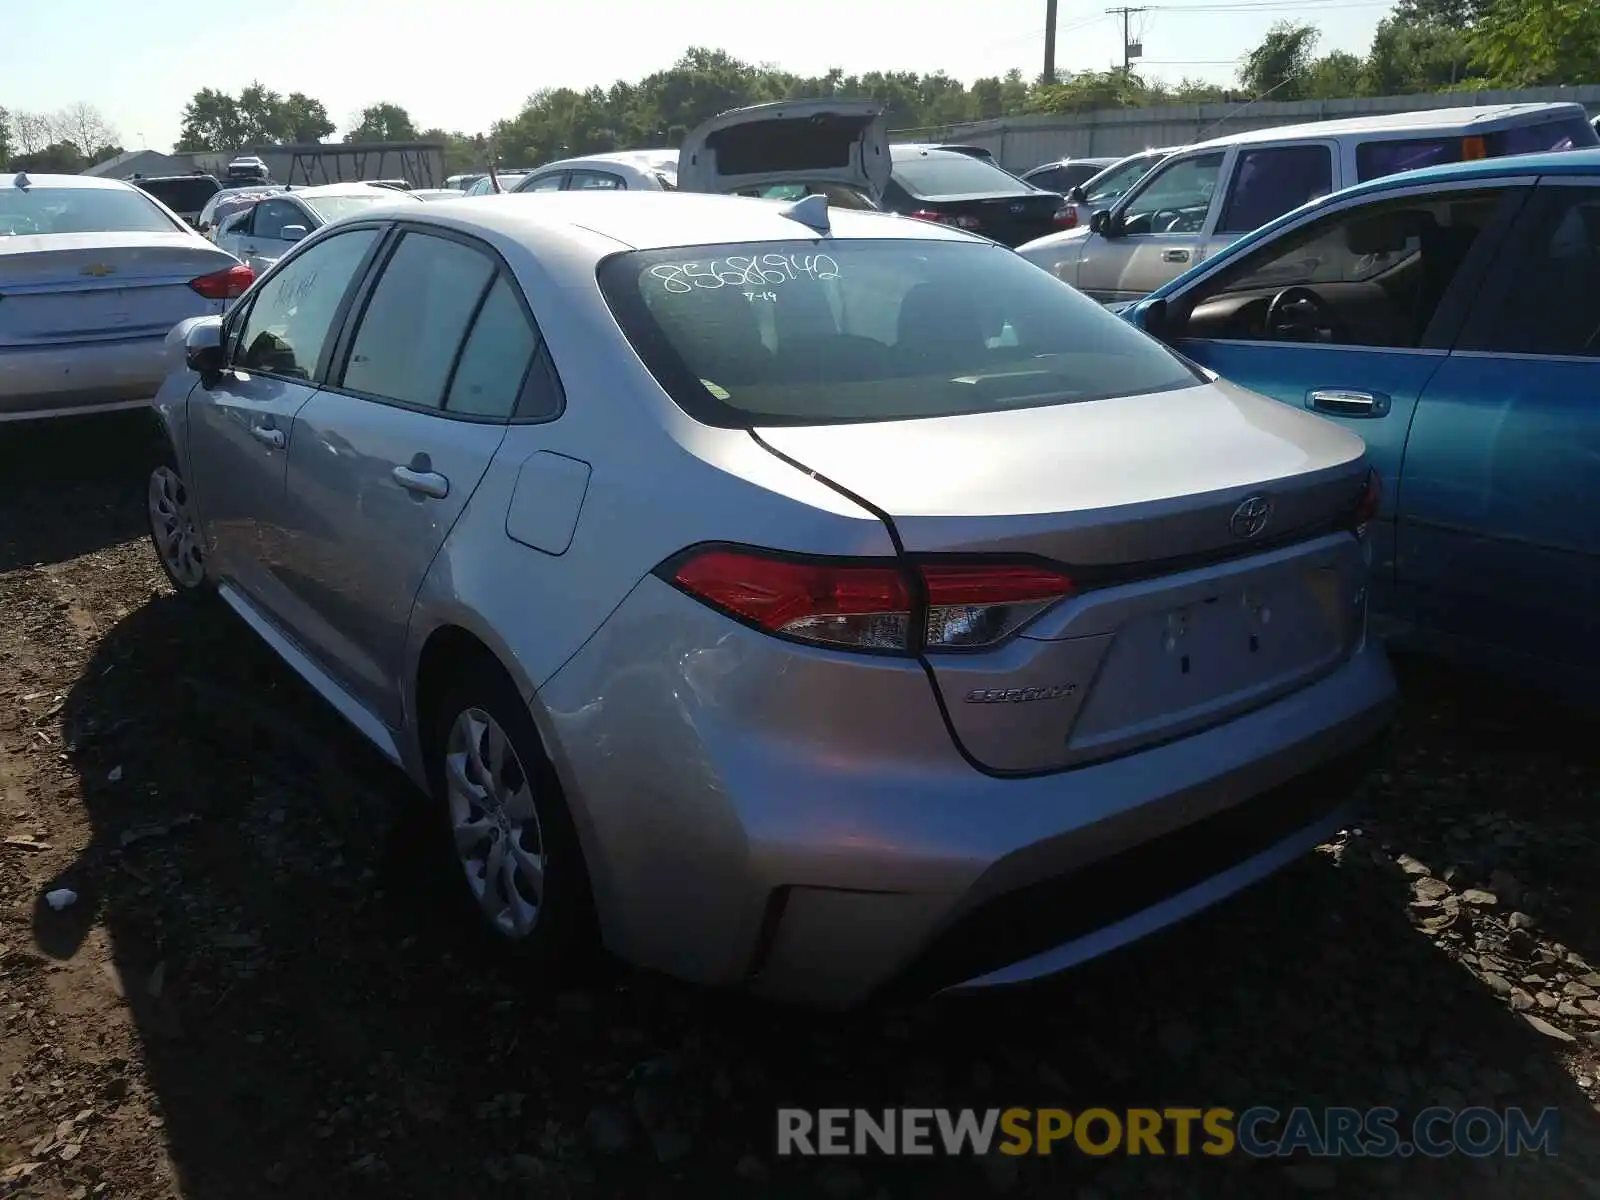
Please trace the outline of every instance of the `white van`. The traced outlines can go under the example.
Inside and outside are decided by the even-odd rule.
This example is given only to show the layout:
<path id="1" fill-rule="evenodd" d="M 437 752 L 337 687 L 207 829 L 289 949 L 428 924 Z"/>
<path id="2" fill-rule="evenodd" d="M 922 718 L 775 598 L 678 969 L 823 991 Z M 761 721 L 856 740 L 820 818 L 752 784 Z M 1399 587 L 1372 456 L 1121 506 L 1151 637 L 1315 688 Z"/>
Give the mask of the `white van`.
<path id="1" fill-rule="evenodd" d="M 1088 227 L 1042 237 L 1017 248 L 1021 255 L 1103 303 L 1137 300 L 1248 232 L 1313 199 L 1372 178 L 1449 162 L 1600 145 L 1600 139 L 1581 104 L 1537 103 L 1427 110 L 1329 121 L 1239 133 L 1190 146 L 1164 160 L 1110 208 L 1093 213 Z"/>

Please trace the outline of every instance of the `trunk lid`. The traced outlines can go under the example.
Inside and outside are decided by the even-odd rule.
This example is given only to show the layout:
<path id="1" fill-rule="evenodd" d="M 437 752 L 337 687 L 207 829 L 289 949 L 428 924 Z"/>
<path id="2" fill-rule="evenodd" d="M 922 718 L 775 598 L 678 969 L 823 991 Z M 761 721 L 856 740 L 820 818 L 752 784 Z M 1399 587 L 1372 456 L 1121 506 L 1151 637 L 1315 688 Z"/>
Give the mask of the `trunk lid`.
<path id="1" fill-rule="evenodd" d="M 918 199 L 918 210 L 934 214 L 946 223 L 952 223 L 1011 247 L 1062 231 L 1054 217 L 1064 204 L 1058 193 L 1036 191 L 1030 194 L 952 196 Z"/>
<path id="2" fill-rule="evenodd" d="M 236 258 L 192 234 L 174 233 L 105 233 L 14 236 L 0 240 L 0 346 L 40 346 L 70 342 L 164 336 L 178 321 L 211 310 L 211 305 L 188 286 L 189 280 L 234 266 Z"/>
<path id="3" fill-rule="evenodd" d="M 957 737 L 970 755 L 994 771 L 1038 771 L 1111 756 L 1208 725 L 1306 684 L 1354 650 L 1364 627 L 1364 563 L 1361 542 L 1338 525 L 1352 513 L 1366 478 L 1365 446 L 1347 430 L 1221 382 L 1168 392 L 1042 408 L 915 421 L 759 429 L 758 436 L 781 454 L 884 511 L 908 556 L 987 555 L 1047 560 L 1073 579 L 1077 589 L 995 647 L 932 652 L 925 656 Z M 1269 510 L 1262 528 L 1256 518 L 1263 497 Z"/>
<path id="4" fill-rule="evenodd" d="M 691 131 L 680 149 L 677 172 L 678 189 L 687 192 L 723 193 L 784 183 L 831 183 L 848 185 L 868 191 L 874 200 L 881 200 L 893 169 L 880 105 L 871 101 L 812 99 L 758 105 L 724 112 Z"/>

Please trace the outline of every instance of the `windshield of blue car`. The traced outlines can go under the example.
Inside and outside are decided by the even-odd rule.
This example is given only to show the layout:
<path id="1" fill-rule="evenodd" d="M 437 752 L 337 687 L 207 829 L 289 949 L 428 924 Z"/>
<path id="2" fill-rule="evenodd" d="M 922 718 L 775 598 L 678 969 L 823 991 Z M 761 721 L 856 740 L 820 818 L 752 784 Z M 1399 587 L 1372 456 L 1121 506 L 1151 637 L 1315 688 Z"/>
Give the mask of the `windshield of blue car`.
<path id="1" fill-rule="evenodd" d="M 408 194 L 390 189 L 380 189 L 377 195 L 301 196 L 302 201 L 316 213 L 322 220 L 330 222 L 362 211 L 376 204 L 419 202 Z"/>
<path id="2" fill-rule="evenodd" d="M 624 333 L 656 380 L 692 418 L 724 427 L 785 424 L 807 425 L 933 417 L 1080 402 L 1194 386 L 1203 380 L 1166 348 L 1013 252 L 992 244 L 903 238 L 756 243 L 620 253 L 604 261 L 598 273 L 603 294 Z"/>
<path id="3" fill-rule="evenodd" d="M 915 196 L 930 199 L 956 196 L 1037 194 L 1035 189 L 997 166 L 990 160 L 952 151 L 928 151 L 911 157 L 896 158 L 893 164 L 893 177 L 905 190 Z"/>
<path id="4" fill-rule="evenodd" d="M 0 236 L 99 233 L 171 233 L 178 227 L 147 195 L 131 187 L 30 187 L 0 188 Z"/>

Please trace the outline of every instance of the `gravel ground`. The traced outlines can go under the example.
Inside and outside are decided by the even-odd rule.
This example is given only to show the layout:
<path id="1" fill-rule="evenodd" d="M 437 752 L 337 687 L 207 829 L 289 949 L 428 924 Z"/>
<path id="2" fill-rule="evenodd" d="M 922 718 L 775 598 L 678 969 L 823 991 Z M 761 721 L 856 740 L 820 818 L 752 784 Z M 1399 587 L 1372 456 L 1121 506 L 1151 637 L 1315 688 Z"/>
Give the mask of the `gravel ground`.
<path id="1" fill-rule="evenodd" d="M 463 956 L 394 814 L 409 788 L 224 611 L 194 611 L 172 597 L 142 536 L 143 464 L 135 425 L 101 422 L 0 434 L 0 465 L 10 483 L 0 534 L 0 1196 L 157 1198 L 706 1195 L 861 1197 L 1242 1195 L 1553 1197 L 1600 1195 L 1600 1139 L 1593 1102 L 1600 1070 L 1600 883 L 1594 871 L 1600 762 L 1592 723 L 1493 681 L 1408 662 L 1396 761 L 1368 790 L 1366 823 L 1261 887 L 1168 934 L 1026 992 L 834 1017 L 795 1012 L 615 968 L 561 987 Z M 1560 1106 L 1563 1136 L 1556 1159 L 1275 1162 L 1053 1157 L 953 1162 L 776 1160 L 774 1108 L 781 1105 L 1397 1105 Z M 58 913 L 42 897 L 70 887 L 79 899 Z"/>

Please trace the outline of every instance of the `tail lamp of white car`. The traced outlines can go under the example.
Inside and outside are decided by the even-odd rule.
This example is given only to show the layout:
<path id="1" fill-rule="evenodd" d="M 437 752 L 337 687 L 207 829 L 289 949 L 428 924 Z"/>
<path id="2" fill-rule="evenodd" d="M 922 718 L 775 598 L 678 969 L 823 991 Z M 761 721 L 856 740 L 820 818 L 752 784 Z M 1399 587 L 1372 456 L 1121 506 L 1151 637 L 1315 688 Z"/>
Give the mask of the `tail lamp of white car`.
<path id="1" fill-rule="evenodd" d="M 205 299 L 216 301 L 236 299 L 250 287 L 255 278 L 255 271 L 246 264 L 235 264 L 221 270 L 189 280 L 188 286 Z"/>

